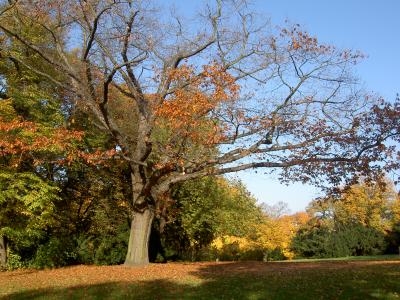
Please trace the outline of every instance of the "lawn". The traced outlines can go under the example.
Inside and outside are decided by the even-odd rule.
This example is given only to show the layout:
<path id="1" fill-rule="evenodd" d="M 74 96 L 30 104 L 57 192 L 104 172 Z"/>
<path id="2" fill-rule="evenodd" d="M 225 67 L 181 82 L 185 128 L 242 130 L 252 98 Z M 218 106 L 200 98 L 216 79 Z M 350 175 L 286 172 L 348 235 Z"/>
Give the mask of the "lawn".
<path id="1" fill-rule="evenodd" d="M 290 261 L 280 261 L 283 262 L 313 262 L 334 261 L 368 261 L 389 260 L 400 260 L 400 255 L 394 254 L 389 254 L 391 255 L 386 255 L 366 256 L 350 256 L 346 257 L 328 258 L 318 258 L 312 259 L 308 258 L 302 259 L 297 259 Z"/>
<path id="2" fill-rule="evenodd" d="M 276 262 L 184 263 L 152 264 L 145 267 L 130 268 L 122 266 L 76 266 L 51 270 L 23 270 L 0 273 L 0 299 L 400 299 L 400 260 L 393 258 L 383 260 L 339 260 L 331 261 Z"/>

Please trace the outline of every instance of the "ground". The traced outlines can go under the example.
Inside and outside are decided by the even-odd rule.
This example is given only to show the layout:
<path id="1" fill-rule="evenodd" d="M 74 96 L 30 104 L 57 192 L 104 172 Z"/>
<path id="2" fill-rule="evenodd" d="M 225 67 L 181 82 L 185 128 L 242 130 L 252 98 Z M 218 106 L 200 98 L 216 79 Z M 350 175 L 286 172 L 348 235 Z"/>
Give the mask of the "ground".
<path id="1" fill-rule="evenodd" d="M 382 260 L 351 260 L 284 262 L 227 262 L 151 264 L 145 267 L 103 266 L 76 266 L 50 270 L 22 270 L 0 273 L 0 299 L 400 299 L 400 259 L 390 259 Z"/>

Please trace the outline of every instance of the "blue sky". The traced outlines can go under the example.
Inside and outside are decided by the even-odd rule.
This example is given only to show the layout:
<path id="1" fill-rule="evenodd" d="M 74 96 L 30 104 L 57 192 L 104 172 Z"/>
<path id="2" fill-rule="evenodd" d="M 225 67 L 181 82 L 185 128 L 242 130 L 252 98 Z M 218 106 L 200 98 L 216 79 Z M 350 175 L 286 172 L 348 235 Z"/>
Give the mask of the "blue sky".
<path id="1" fill-rule="evenodd" d="M 316 35 L 320 40 L 340 47 L 360 50 L 368 56 L 356 69 L 360 79 L 364 82 L 366 89 L 377 92 L 389 100 L 394 99 L 400 88 L 400 1 L 396 0 L 369 1 L 353 0 L 318 1 L 314 0 L 283 0 L 277 1 L 267 0 L 265 1 L 253 1 L 254 5 L 258 12 L 264 13 L 270 17 L 272 24 L 281 24 L 287 19 L 292 22 L 301 24 L 311 33 Z M 238 174 L 244 181 L 250 190 L 260 201 L 272 204 L 278 201 L 285 201 L 293 212 L 304 209 L 309 201 L 318 195 L 319 191 L 312 187 L 299 184 L 284 186 L 272 178 L 266 178 L 261 175 L 249 173 Z"/>
<path id="2" fill-rule="evenodd" d="M 321 41 L 332 44 L 340 48 L 349 48 L 361 51 L 369 57 L 356 67 L 356 71 L 367 90 L 375 91 L 389 100 L 394 99 L 400 88 L 400 0 L 394 0 L 336 0 L 332 1 L 314 0 L 259 0 L 251 2 L 254 10 L 269 17 L 273 25 L 282 25 L 286 19 L 293 23 L 298 23 Z M 295 184 L 288 186 L 282 185 L 273 177 L 246 171 L 237 175 L 245 182 L 248 188 L 257 198 L 261 202 L 273 204 L 279 201 L 287 202 L 292 212 L 303 210 L 310 200 L 318 196 L 319 191 L 313 187 L 300 184 Z M 183 15 L 185 11 L 191 12 L 201 5 L 201 0 L 196 1 L 172 1 Z"/>

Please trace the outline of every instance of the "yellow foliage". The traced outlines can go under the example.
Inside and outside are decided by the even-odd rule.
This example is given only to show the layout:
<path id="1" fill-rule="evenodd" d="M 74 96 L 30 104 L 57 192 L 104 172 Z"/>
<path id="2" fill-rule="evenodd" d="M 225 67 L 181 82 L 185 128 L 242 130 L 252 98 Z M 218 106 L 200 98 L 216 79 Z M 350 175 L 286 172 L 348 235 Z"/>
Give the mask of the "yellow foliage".
<path id="1" fill-rule="evenodd" d="M 398 195 L 397 195 L 396 199 L 392 202 L 391 206 L 392 214 L 393 212 L 392 226 L 398 224 L 400 224 L 400 194 Z"/>
<path id="2" fill-rule="evenodd" d="M 214 240 L 211 245 L 213 248 L 219 251 L 222 251 L 226 246 L 234 244 L 238 246 L 238 250 L 242 251 L 243 252 L 251 250 L 258 246 L 256 242 L 251 240 L 247 238 L 232 236 L 222 236 L 224 237 L 219 237 Z"/>
<path id="3" fill-rule="evenodd" d="M 247 237 L 225 236 L 216 238 L 212 243 L 212 248 L 217 252 L 219 256 L 231 257 L 235 258 L 248 257 L 248 253 L 254 253 L 258 252 L 263 254 L 264 259 L 268 259 L 268 257 L 272 252 L 279 253 L 279 256 L 285 259 L 291 259 L 294 257 L 294 253 L 290 251 L 290 244 L 292 239 L 299 229 L 302 226 L 308 222 L 309 218 L 308 214 L 303 212 L 292 215 L 287 215 L 277 218 L 266 218 L 264 222 L 260 224 L 254 224 L 256 235 L 251 237 Z"/>
<path id="4" fill-rule="evenodd" d="M 383 232 L 387 231 L 390 227 L 389 220 L 385 216 L 390 209 L 390 206 L 395 206 L 396 200 L 396 194 L 394 188 L 389 181 L 383 184 L 379 183 L 370 186 L 366 184 L 357 184 L 350 187 L 350 189 L 343 194 L 340 200 L 334 203 L 335 209 L 335 217 L 339 220 L 356 222 Z"/>
<path id="5" fill-rule="evenodd" d="M 257 242 L 259 243 L 259 247 L 265 249 L 272 251 L 273 250 L 280 249 L 283 255 L 286 259 L 290 259 L 294 257 L 294 253 L 292 253 L 289 249 L 290 244 L 292 239 L 302 225 L 303 225 L 309 220 L 309 216 L 306 213 L 302 212 L 292 215 L 285 215 L 278 218 L 268 218 L 265 223 L 257 226 L 257 236 L 258 234 Z"/>

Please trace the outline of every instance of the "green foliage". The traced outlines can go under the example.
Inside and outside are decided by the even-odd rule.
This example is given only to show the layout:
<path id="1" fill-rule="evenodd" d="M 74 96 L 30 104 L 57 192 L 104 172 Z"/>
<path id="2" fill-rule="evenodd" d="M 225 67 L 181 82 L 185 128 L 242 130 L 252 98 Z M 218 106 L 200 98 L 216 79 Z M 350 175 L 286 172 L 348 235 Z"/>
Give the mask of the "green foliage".
<path id="1" fill-rule="evenodd" d="M 78 259 L 79 263 L 89 264 L 104 265 L 117 265 L 123 263 L 124 261 L 127 249 L 127 243 L 129 236 L 129 230 L 125 230 L 124 232 L 119 232 L 116 236 L 112 236 L 105 234 L 98 236 L 92 236 L 88 237 L 82 236 L 78 241 L 77 251 Z"/>
<path id="2" fill-rule="evenodd" d="M 168 257 L 195 260 L 214 259 L 214 253 L 208 248 L 215 237 L 227 235 L 244 236 L 250 234 L 253 230 L 253 224 L 262 218 L 261 210 L 256 204 L 256 200 L 252 197 L 241 182 L 237 181 L 228 181 L 222 178 L 208 177 L 190 181 L 176 187 L 172 196 L 176 203 L 169 209 L 176 212 L 175 217 L 172 222 L 168 222 L 163 238 L 165 255 Z"/>
<path id="3" fill-rule="evenodd" d="M 348 224 L 345 226 L 341 226 L 332 230 L 325 227 L 317 227 L 309 229 L 303 229 L 296 235 L 292 242 L 292 249 L 301 257 L 309 257 L 322 258 L 339 257 L 369 255 L 374 255 L 383 253 L 386 247 L 385 238 L 384 234 L 375 229 L 366 227 L 360 224 Z"/>
<path id="4" fill-rule="evenodd" d="M 67 155 L 50 141 L 44 150 L 29 149 L 18 164 L 13 163 L 9 156 L 0 154 L 0 233 L 7 237 L 10 251 L 19 257 L 23 263 L 38 268 L 62 266 L 75 263 L 117 263 L 125 253 L 127 225 L 122 231 L 118 229 L 121 223 L 127 224 L 127 216 L 129 212 L 126 195 L 132 192 L 126 188 L 125 166 L 115 162 L 113 167 L 101 165 L 95 166 L 86 165 L 81 161 L 59 162 Z M 110 149 L 113 145 L 109 136 L 95 128 L 88 115 L 83 111 L 77 112 L 67 93 L 45 77 L 39 75 L 23 65 L 2 56 L 0 60 L 0 90 L 2 94 L 0 101 L 0 117 L 5 121 L 17 120 L 34 122 L 36 131 L 16 129 L 10 133 L 10 142 L 19 141 L 23 135 L 24 140 L 51 136 L 50 133 L 57 129 L 64 128 L 86 131 L 86 135 L 82 141 L 73 146 L 81 149 L 86 153 L 91 153 L 97 150 Z M 53 38 L 43 26 L 26 22 L 22 14 L 7 20 L 10 26 L 27 38 L 41 43 L 49 55 L 56 49 L 52 47 Z M 62 82 L 64 74 L 56 74 L 54 68 L 48 65 L 44 59 L 34 51 L 27 49 L 16 39 L 11 39 L 7 45 L 9 52 L 49 73 L 51 77 Z M 122 99 L 113 102 L 110 106 L 111 113 L 121 113 L 125 110 Z M 82 244 L 82 240 L 93 241 L 95 248 L 93 253 L 88 253 L 89 242 Z M 4 40 L 0 38 L 0 50 Z"/>
<path id="5" fill-rule="evenodd" d="M 35 268 L 49 268 L 60 267 L 68 265 L 76 261 L 77 255 L 74 250 L 74 243 L 69 239 L 65 236 L 63 239 L 52 237 L 45 243 L 40 245 L 37 250 L 34 259 L 30 262 L 29 266 Z"/>
<path id="6" fill-rule="evenodd" d="M 245 236 L 251 229 L 251 225 L 259 218 L 261 218 L 261 213 L 256 204 L 256 200 L 252 197 L 240 181 L 228 181 L 222 178 L 207 177 L 207 178 L 190 181 L 182 185 L 174 192 L 173 197 L 177 202 L 182 212 L 181 216 L 182 224 L 189 236 L 201 236 L 200 231 L 211 232 L 218 236 L 225 235 Z"/>
<path id="7" fill-rule="evenodd" d="M 397 213 L 396 208 L 397 200 L 393 185 L 388 181 L 379 181 L 368 183 L 362 183 L 350 186 L 334 197 L 314 200 L 307 211 L 314 216 L 306 226 L 301 229 L 293 240 L 292 248 L 299 256 L 308 257 L 338 257 L 381 254 L 386 251 L 388 246 L 396 248 L 396 238 L 394 233 Z"/>
<path id="8" fill-rule="evenodd" d="M 6 268 L 8 270 L 13 270 L 23 268 L 27 266 L 27 264 L 23 262 L 22 257 L 17 254 L 9 250 L 8 253 L 8 258 Z"/>
<path id="9" fill-rule="evenodd" d="M 59 188 L 32 173 L 20 173 L 0 171 L 0 232 L 5 235 L 16 253 L 32 246 L 45 236 L 46 230 L 54 221 L 54 203 L 59 200 Z"/>

